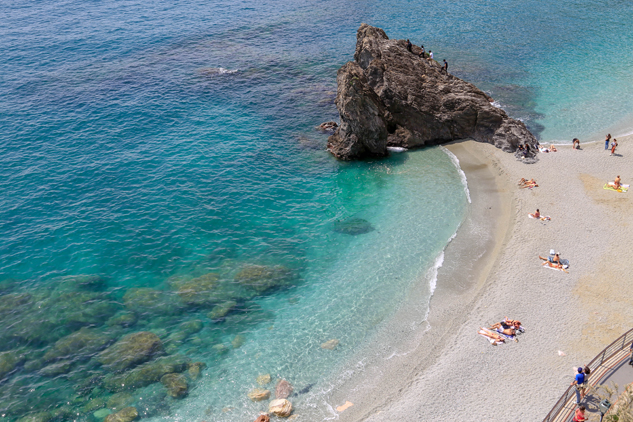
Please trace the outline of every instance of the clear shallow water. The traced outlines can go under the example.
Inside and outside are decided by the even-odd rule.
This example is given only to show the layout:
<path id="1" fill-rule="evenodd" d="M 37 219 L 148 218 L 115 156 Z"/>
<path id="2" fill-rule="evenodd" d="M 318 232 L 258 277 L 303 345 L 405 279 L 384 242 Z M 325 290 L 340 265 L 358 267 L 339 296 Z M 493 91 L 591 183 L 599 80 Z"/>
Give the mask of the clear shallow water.
<path id="1" fill-rule="evenodd" d="M 430 288 L 426 273 L 460 222 L 468 204 L 459 175 L 448 156 L 436 148 L 396 155 L 383 161 L 350 164 L 334 161 L 324 149 L 326 136 L 313 131 L 320 122 L 338 118 L 334 105 L 336 69 L 353 55 L 356 28 L 362 21 L 383 27 L 391 37 L 407 37 L 449 60 L 452 72 L 486 89 L 512 116 L 523 119 L 543 140 L 582 138 L 622 126 L 630 109 L 631 34 L 621 17 L 632 15 L 627 2 L 564 2 L 545 6 L 535 2 L 302 2 L 297 1 L 146 3 L 136 1 L 91 3 L 69 1 L 52 3 L 4 2 L 0 22 L 0 99 L 0 289 L 2 293 L 2 349 L 16 356 L 2 382 L 0 406 L 10 418 L 45 409 L 62 417 L 93 419 L 88 400 L 111 395 L 100 387 L 103 368 L 86 354 L 63 359 L 69 372 L 44 376 L 41 371 L 55 361 L 44 358 L 56 341 L 86 325 L 111 341 L 133 331 L 151 330 L 161 336 L 169 352 L 185 354 L 208 365 L 203 379 L 192 383 L 191 395 L 182 401 L 166 399 L 160 383 L 133 392 L 133 403 L 156 419 L 245 420 L 266 407 L 245 398 L 259 373 L 270 373 L 273 379 L 284 376 L 299 390 L 315 385 L 292 401 L 301 412 L 327 418 L 328 410 L 321 397 L 333 374 L 344 373 L 352 352 L 366 346 L 376 326 L 391 315 L 409 288 Z M 190 278 L 216 273 L 224 295 L 196 306 L 184 304 L 173 277 Z M 267 291 L 240 287 L 235 276 L 253 264 L 272 268 L 282 285 Z M 356 236 L 335 232 L 336 222 L 358 217 L 370 223 L 373 230 Z M 167 303 L 135 301 L 125 296 L 133 288 L 156 289 Z M 104 285 L 78 287 L 64 275 L 99 274 Z M 231 300 L 237 305 L 222 321 L 207 317 L 213 305 Z M 182 321 L 202 320 L 204 329 L 175 342 Z M 341 341 L 335 351 L 325 351 L 318 346 L 333 337 Z M 244 336 L 241 348 L 232 344 L 237 335 Z M 121 327 L 119 317 L 138 319 Z M 89 376 L 97 381 L 80 388 Z"/>

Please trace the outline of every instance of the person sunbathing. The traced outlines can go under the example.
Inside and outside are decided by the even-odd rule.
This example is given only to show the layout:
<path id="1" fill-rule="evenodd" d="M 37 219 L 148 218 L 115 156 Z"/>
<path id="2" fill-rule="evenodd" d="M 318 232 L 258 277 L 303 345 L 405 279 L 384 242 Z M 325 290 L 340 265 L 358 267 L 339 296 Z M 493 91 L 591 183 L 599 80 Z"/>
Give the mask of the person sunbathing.
<path id="1" fill-rule="evenodd" d="M 516 331 L 521 327 L 520 321 L 512 320 L 507 320 L 507 316 L 505 320 L 494 324 L 489 328 L 494 330 L 501 329 L 503 334 L 509 335 L 513 336 L 516 335 Z"/>
<path id="2" fill-rule="evenodd" d="M 560 258 L 558 253 L 556 253 L 553 257 L 551 256 L 547 258 L 541 257 L 539 254 L 539 258 L 542 260 L 547 261 L 551 263 L 558 264 L 560 264 Z"/>
<path id="3" fill-rule="evenodd" d="M 553 152 L 557 152 L 557 150 L 553 144 L 550 146 L 550 151 Z"/>
<path id="4" fill-rule="evenodd" d="M 541 217 L 539 209 L 537 209 L 535 213 L 531 214 L 528 214 L 532 217 L 536 219 L 539 219 Z"/>
<path id="5" fill-rule="evenodd" d="M 529 179 L 531 180 L 524 182 L 522 186 L 519 187 L 521 188 L 529 188 L 538 187 L 538 186 L 537 182 L 533 179 Z"/>
<path id="6" fill-rule="evenodd" d="M 480 334 L 481 334 L 497 342 L 505 342 L 505 339 L 500 335 L 496 333 L 487 330 L 482 327 L 480 327 L 479 335 Z"/>

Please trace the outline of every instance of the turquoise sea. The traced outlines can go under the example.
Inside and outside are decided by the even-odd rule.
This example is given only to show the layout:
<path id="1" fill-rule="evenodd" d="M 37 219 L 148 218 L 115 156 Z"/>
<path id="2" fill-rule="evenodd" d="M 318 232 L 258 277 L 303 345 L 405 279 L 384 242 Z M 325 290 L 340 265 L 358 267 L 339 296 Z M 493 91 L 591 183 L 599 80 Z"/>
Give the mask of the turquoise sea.
<path id="1" fill-rule="evenodd" d="M 252 421 L 268 404 L 248 399 L 259 375 L 271 374 L 270 391 L 281 377 L 294 385 L 291 401 L 297 412 L 315 421 L 333 417 L 327 398 L 337 378 L 353 368 L 352 358 L 372 346 L 373 333 L 386 322 L 413 289 L 431 297 L 442 252 L 469 210 L 461 173 L 442 148 L 397 153 L 385 159 L 350 164 L 333 159 L 325 149 L 327 136 L 314 128 L 322 122 L 335 119 L 336 70 L 353 56 L 356 31 L 361 21 L 384 28 L 390 37 L 408 38 L 449 61 L 451 72 L 487 91 L 511 116 L 522 119 L 543 142 L 587 141 L 628 132 L 633 104 L 633 34 L 625 17 L 633 15 L 633 3 L 622 1 L 425 1 L 249 1 L 179 2 L 127 0 L 37 2 L 6 0 L 0 9 L 0 326 L 0 415 L 7 421 L 75 420 L 101 422 L 108 413 L 132 404 L 149 421 Z M 200 378 L 184 368 L 189 389 L 185 398 L 171 398 L 155 374 L 141 386 L 113 387 L 113 381 L 156 363 L 162 354 L 183 362 L 203 362 Z M 105 364 L 99 352 L 133 333 L 152 331 L 163 347 L 126 367 L 122 374 Z M 321 343 L 337 339 L 335 350 L 322 349 Z"/>

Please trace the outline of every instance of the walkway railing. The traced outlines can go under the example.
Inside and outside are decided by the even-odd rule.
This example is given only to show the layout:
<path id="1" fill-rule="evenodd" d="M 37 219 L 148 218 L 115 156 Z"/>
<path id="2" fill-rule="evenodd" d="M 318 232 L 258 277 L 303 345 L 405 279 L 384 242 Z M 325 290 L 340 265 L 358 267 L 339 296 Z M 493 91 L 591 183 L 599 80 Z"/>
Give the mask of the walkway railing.
<path id="1" fill-rule="evenodd" d="M 608 361 L 613 357 L 624 350 L 629 348 L 633 342 L 633 329 L 631 329 L 608 346 L 601 352 L 587 365 L 591 370 L 592 378 L 600 372 L 602 372 L 600 379 L 608 371 L 597 371 L 604 363 Z M 567 411 L 566 404 L 573 398 L 575 403 L 575 386 L 571 385 L 565 392 L 557 402 L 549 413 L 542 422 L 553 422 L 559 418 L 564 411 Z"/>

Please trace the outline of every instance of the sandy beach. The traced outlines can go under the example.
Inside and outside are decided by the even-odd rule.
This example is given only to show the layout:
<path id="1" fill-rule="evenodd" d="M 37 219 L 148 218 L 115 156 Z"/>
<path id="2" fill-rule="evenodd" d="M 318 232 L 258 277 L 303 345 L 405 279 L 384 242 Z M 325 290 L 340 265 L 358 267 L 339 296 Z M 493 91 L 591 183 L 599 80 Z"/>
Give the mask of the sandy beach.
<path id="1" fill-rule="evenodd" d="M 556 153 L 538 154 L 538 163 L 526 164 L 490 145 L 462 140 L 446 147 L 458 157 L 468 180 L 472 202 L 468 217 L 447 249 L 426 325 L 417 327 L 408 322 L 406 310 L 400 310 L 376 344 L 384 344 L 387 335 L 408 339 L 393 346 L 377 348 L 375 356 L 359 363 L 359 369 L 332 398 L 334 407 L 348 401 L 355 404 L 337 415 L 341 421 L 466 420 L 541 421 L 573 379 L 574 367 L 587 363 L 603 348 L 628 329 L 633 316 L 633 296 L 629 294 L 631 262 L 627 249 L 633 239 L 633 229 L 627 220 L 633 192 L 619 193 L 603 189 L 604 184 L 620 174 L 623 184 L 633 181 L 633 136 L 619 139 L 620 146 L 613 157 L 601 141 L 582 144 L 580 151 L 561 145 Z M 501 320 L 505 316 L 520 320 L 526 329 L 519 342 L 493 346 L 476 333 L 479 328 Z M 538 256 L 546 256 L 552 248 L 570 261 L 569 273 L 543 268 Z M 540 187 L 520 190 L 516 183 L 522 178 L 535 178 Z M 544 222 L 528 218 L 537 208 L 552 221 Z"/>

